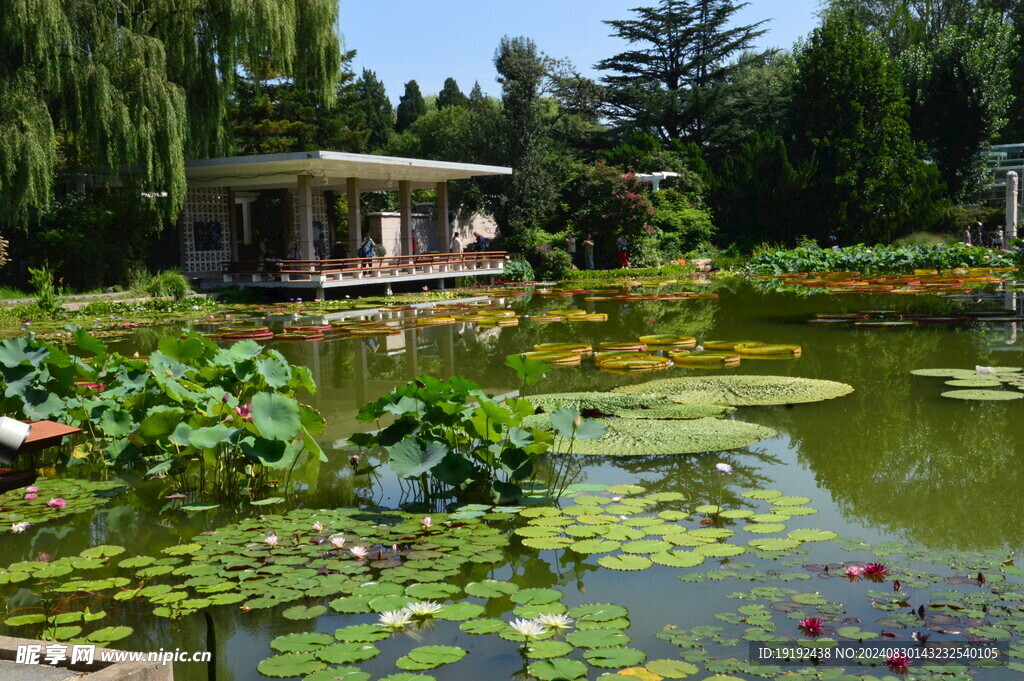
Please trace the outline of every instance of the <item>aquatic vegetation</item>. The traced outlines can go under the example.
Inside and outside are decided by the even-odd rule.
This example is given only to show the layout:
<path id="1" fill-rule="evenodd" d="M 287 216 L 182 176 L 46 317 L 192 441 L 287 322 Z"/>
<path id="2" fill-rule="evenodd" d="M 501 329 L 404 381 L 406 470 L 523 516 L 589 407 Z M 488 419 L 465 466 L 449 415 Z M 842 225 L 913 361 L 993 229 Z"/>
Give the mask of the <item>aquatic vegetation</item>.
<path id="1" fill-rule="evenodd" d="M 662 379 L 614 388 L 613 392 L 628 394 L 653 394 L 666 396 L 675 401 L 686 403 L 720 404 L 736 406 L 751 406 L 793 404 L 822 401 L 853 393 L 854 387 L 839 382 L 816 379 L 780 376 L 716 376 L 712 377 L 686 377 Z"/>
<path id="2" fill-rule="evenodd" d="M 941 392 L 941 396 L 946 398 L 970 401 L 1011 401 L 1024 398 L 1024 373 L 1021 367 L 978 367 L 974 369 L 919 369 L 911 371 L 912 376 L 950 378 L 945 384 L 959 389 Z"/>
<path id="3" fill-rule="evenodd" d="M 0 525 L 24 523 L 23 529 L 27 529 L 28 524 L 38 524 L 65 517 L 69 515 L 91 511 L 108 503 L 110 499 L 126 491 L 128 486 L 118 481 L 95 481 L 75 479 L 39 479 L 37 484 L 24 490 L 34 489 L 34 492 L 24 493 L 20 490 L 14 490 L 0 494 Z"/>
<path id="4" fill-rule="evenodd" d="M 859 245 L 833 249 L 800 247 L 789 250 L 766 251 L 753 256 L 747 265 L 748 272 L 781 275 L 792 273 L 807 273 L 840 277 L 860 276 L 861 272 L 882 273 L 909 273 L 919 278 L 940 271 L 951 271 L 963 268 L 1011 271 L 1017 266 L 1012 256 L 978 246 L 974 247 L 958 244 L 927 246 L 892 246 L 878 245 L 870 247 Z"/>
<path id="5" fill-rule="evenodd" d="M 390 468 L 399 478 L 417 480 L 423 499 L 443 497 L 481 488 L 490 500 L 499 503 L 513 503 L 522 497 L 522 483 L 534 475 L 537 459 L 552 447 L 555 438 L 545 430 L 529 426 L 525 419 L 534 413 L 534 406 L 527 400 L 511 398 L 498 402 L 472 382 L 458 377 L 445 380 L 423 376 L 362 407 L 357 418 L 363 423 L 377 423 L 388 414 L 397 417 L 391 424 L 372 433 L 358 433 L 349 438 L 349 442 L 361 447 L 380 447 L 387 451 Z M 566 440 L 565 448 L 571 451 L 574 445 L 603 435 L 603 427 L 589 419 L 582 420 L 578 411 L 559 409 L 551 414 L 551 430 Z M 560 481 L 548 482 L 553 490 L 565 485 Z"/>
<path id="6" fill-rule="evenodd" d="M 736 410 L 727 406 L 703 404 L 675 404 L 663 396 L 651 395 L 637 395 L 608 392 L 577 392 L 575 393 L 555 393 L 530 395 L 528 399 L 536 407 L 548 411 L 558 407 L 573 409 L 592 417 L 597 417 L 603 414 L 629 418 L 682 419 L 713 417 L 724 417 Z"/>

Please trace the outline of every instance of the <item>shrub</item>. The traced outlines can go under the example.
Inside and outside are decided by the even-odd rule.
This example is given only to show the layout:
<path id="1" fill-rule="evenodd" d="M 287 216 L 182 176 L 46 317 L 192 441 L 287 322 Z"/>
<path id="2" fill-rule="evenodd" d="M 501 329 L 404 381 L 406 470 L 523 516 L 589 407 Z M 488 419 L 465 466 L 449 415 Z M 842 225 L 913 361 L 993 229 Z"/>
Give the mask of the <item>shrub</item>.
<path id="1" fill-rule="evenodd" d="M 134 269 L 129 274 L 129 286 L 134 292 L 157 298 L 170 297 L 179 302 L 194 292 L 190 283 L 179 270 L 164 270 L 154 275 L 143 269 Z"/>
<path id="2" fill-rule="evenodd" d="M 524 259 L 516 258 L 505 263 L 503 279 L 510 282 L 518 282 L 531 281 L 535 280 L 535 274 L 533 268 L 529 262 Z"/>
<path id="3" fill-rule="evenodd" d="M 548 249 L 535 251 L 530 259 L 532 267 L 538 280 L 561 280 L 572 270 L 572 261 L 568 252 L 559 248 L 550 248 Z"/>
<path id="4" fill-rule="evenodd" d="M 58 300 L 52 273 L 46 266 L 37 269 L 29 268 L 30 278 L 30 283 L 34 290 L 36 295 L 36 303 L 39 309 L 47 315 L 51 315 L 62 307 Z"/>

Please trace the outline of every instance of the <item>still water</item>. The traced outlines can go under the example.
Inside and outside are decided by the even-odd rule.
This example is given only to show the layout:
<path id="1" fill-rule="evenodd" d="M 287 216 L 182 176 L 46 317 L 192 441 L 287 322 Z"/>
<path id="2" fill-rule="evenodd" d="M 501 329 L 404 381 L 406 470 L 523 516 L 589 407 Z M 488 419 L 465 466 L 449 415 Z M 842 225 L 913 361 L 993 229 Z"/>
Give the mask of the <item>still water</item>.
<path id="1" fill-rule="evenodd" d="M 408 500 L 388 474 L 378 482 L 351 475 L 345 438 L 365 426 L 354 419 L 359 406 L 419 374 L 468 377 L 494 394 L 514 394 L 521 385 L 504 363 L 507 355 L 532 349 L 535 343 L 625 341 L 646 334 L 683 334 L 697 337 L 800 344 L 804 354 L 796 360 L 745 360 L 730 373 L 786 375 L 842 381 L 857 389 L 850 395 L 825 402 L 784 407 L 740 407 L 734 418 L 775 428 L 779 435 L 741 450 L 687 456 L 581 457 L 578 482 L 613 485 L 633 482 L 651 492 L 682 492 L 692 505 L 714 503 L 724 481 L 724 508 L 744 508 L 743 491 L 762 487 L 809 498 L 817 514 L 792 518 L 787 528 L 823 528 L 870 543 L 897 542 L 939 552 L 980 552 L 1010 558 L 1024 549 L 1024 440 L 1021 429 L 1024 402 L 968 402 L 942 398 L 943 379 L 911 376 L 912 369 L 990 365 L 1024 366 L 1024 329 L 1007 323 L 885 330 L 807 325 L 813 314 L 882 309 L 928 313 L 998 308 L 997 301 L 952 301 L 933 296 L 821 296 L 759 290 L 739 280 L 714 284 L 718 299 L 628 302 L 532 297 L 506 299 L 523 318 L 517 327 L 483 329 L 472 323 L 422 328 L 389 337 L 275 345 L 292 363 L 310 366 L 320 391 L 307 399 L 324 414 L 329 426 L 320 441 L 332 462 L 303 466 L 296 505 L 315 509 L 366 504 L 394 508 Z M 636 573 L 599 568 L 596 557 L 560 550 L 531 550 L 513 540 L 505 564 L 463 576 L 509 580 L 523 587 L 553 587 L 565 593 L 564 604 L 617 603 L 629 608 L 631 645 L 646 652 L 649 659 L 679 659 L 680 648 L 654 636 L 665 627 L 726 626 L 715 614 L 744 605 L 726 596 L 758 586 L 729 576 L 684 583 L 680 570 L 658 566 Z M 30 560 L 42 551 L 60 557 L 100 543 L 121 544 L 132 553 L 151 552 L 236 519 L 208 514 L 162 514 L 164 487 L 151 481 L 100 510 L 2 539 L 8 561 Z M 256 664 L 272 654 L 268 641 L 284 633 L 315 630 L 329 633 L 348 624 L 377 621 L 374 615 L 327 614 L 309 622 L 282 619 L 279 608 L 240 613 L 234 605 L 211 610 L 218 681 L 260 680 Z M 448 644 L 471 650 L 463 661 L 427 672 L 439 680 L 522 678 L 524 663 L 513 644 L 494 636 L 471 636 L 459 630 L 458 623 L 438 621 L 433 628 L 419 631 L 413 645 Z M 204 617 L 194 615 L 176 623 L 148 616 L 144 605 L 127 609 L 107 606 L 109 627 L 123 621 L 136 629 L 122 648 L 205 650 L 211 639 Z M 633 377 L 599 372 L 586 359 L 581 367 L 556 369 L 522 394 L 598 390 L 668 376 L 713 374 L 717 371 L 676 368 Z M 850 597 L 851 583 L 811 573 L 812 581 L 772 585 L 825 594 L 847 604 L 846 615 L 868 630 L 883 613 L 869 607 L 869 599 Z M 398 672 L 393 661 L 411 647 L 407 636 L 377 642 L 383 654 L 359 665 L 375 679 Z M 606 323 L 532 323 L 524 317 L 571 307 L 609 314 Z M 872 559 L 826 541 L 798 563 Z M 175 678 L 198 681 L 213 677 L 207 664 L 178 664 Z M 120 351 L 151 351 L 158 338 L 148 333 L 121 344 Z M 751 558 L 758 570 L 784 572 L 802 568 Z M 717 657 L 746 658 L 746 642 L 736 649 L 707 647 Z M 731 559 L 710 560 L 686 574 L 728 568 Z M 1020 676 L 1006 669 L 983 670 L 976 678 L 995 679 Z M 5 591 L 9 609 L 28 601 L 27 593 Z M 791 621 L 776 618 L 780 634 L 799 636 Z M 724 479 L 714 471 L 716 462 L 731 463 L 735 472 Z M 293 319 L 269 319 L 277 325 Z"/>

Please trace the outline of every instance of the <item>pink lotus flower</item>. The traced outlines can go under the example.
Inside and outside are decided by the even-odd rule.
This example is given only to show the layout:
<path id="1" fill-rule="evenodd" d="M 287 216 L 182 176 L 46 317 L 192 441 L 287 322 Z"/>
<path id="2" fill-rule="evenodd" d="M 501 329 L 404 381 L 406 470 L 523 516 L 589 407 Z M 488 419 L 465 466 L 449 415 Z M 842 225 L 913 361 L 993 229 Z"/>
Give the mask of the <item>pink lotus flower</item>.
<path id="1" fill-rule="evenodd" d="M 40 489 L 36 486 L 30 486 L 24 490 L 28 493 L 37 493 Z"/>
<path id="2" fill-rule="evenodd" d="M 911 666 L 911 660 L 905 655 L 901 653 L 897 653 L 890 656 L 886 659 L 886 663 L 890 671 L 896 674 L 904 674 L 908 672 Z"/>
<path id="3" fill-rule="evenodd" d="M 360 546 L 353 546 L 348 549 L 352 555 L 359 560 L 364 560 L 368 554 L 368 550 L 364 547 Z"/>
<path id="4" fill-rule="evenodd" d="M 53 498 L 46 504 L 52 508 L 61 508 L 66 507 L 67 503 L 64 499 L 60 498 Z"/>
<path id="5" fill-rule="evenodd" d="M 805 634 L 812 637 L 816 637 L 822 634 L 824 622 L 818 618 L 808 618 L 800 620 L 799 625 Z"/>
<path id="6" fill-rule="evenodd" d="M 235 408 L 236 413 L 244 420 L 251 422 L 252 420 L 251 413 L 253 404 L 250 403 L 236 407 Z"/>
<path id="7" fill-rule="evenodd" d="M 38 495 L 34 493 L 29 493 L 24 495 L 24 499 L 27 500 L 31 500 L 36 499 Z"/>
<path id="8" fill-rule="evenodd" d="M 863 574 L 868 576 L 881 577 L 888 575 L 889 571 L 885 565 L 880 563 L 869 563 L 863 567 Z"/>
<path id="9" fill-rule="evenodd" d="M 421 522 L 424 528 L 430 528 L 432 525 L 432 518 L 429 516 L 422 518 Z"/>

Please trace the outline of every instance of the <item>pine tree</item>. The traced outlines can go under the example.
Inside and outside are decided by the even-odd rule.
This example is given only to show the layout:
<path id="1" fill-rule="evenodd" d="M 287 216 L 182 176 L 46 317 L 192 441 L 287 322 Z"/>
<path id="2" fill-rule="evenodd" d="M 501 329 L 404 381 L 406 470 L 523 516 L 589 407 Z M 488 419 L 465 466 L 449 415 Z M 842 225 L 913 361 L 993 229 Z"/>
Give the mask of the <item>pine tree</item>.
<path id="1" fill-rule="evenodd" d="M 271 3 L 242 0 L 218 0 L 215 12 L 202 0 L 136 0 L 132 2 L 75 2 L 51 0 L 46 2 L 0 2 L 0 177 L 0 221 L 24 225 L 35 219 L 50 201 L 55 171 L 100 165 L 116 176 L 120 167 L 138 168 L 124 182 L 142 191 L 167 193 L 167 200 L 157 202 L 164 215 L 172 218 L 181 207 L 185 190 L 184 159 L 230 152 L 232 140 L 227 106 L 239 73 L 269 64 L 280 77 L 289 77 L 326 105 L 334 98 L 340 63 L 339 39 L 335 31 L 338 4 L 333 0 L 281 0 Z"/>
<path id="2" fill-rule="evenodd" d="M 462 92 L 454 78 L 449 77 L 445 81 L 442 89 L 437 98 L 436 105 L 439 110 L 448 106 L 458 106 L 463 107 L 467 105 L 469 100 Z"/>
<path id="3" fill-rule="evenodd" d="M 660 0 L 657 6 L 632 9 L 638 17 L 633 19 L 605 21 L 613 30 L 613 35 L 627 41 L 632 49 L 599 62 L 596 68 L 609 72 L 603 79 L 608 91 L 607 114 L 614 119 L 656 134 L 665 141 L 682 138 L 703 144 L 705 137 L 707 100 L 709 89 L 729 76 L 736 66 L 729 58 L 749 48 L 755 39 L 765 33 L 760 27 L 766 22 L 730 27 L 733 15 L 748 4 L 729 0 Z"/>
<path id="4" fill-rule="evenodd" d="M 426 104 L 416 81 L 411 80 L 405 84 L 405 90 L 399 101 L 397 111 L 395 129 L 400 133 L 407 129 L 421 116 L 426 112 Z"/>
<path id="5" fill-rule="evenodd" d="M 383 84 L 372 70 L 363 69 L 362 75 L 357 84 L 359 106 L 362 108 L 364 128 L 368 131 L 367 146 L 367 151 L 373 151 L 381 149 L 387 145 L 394 130 L 394 113 Z"/>

